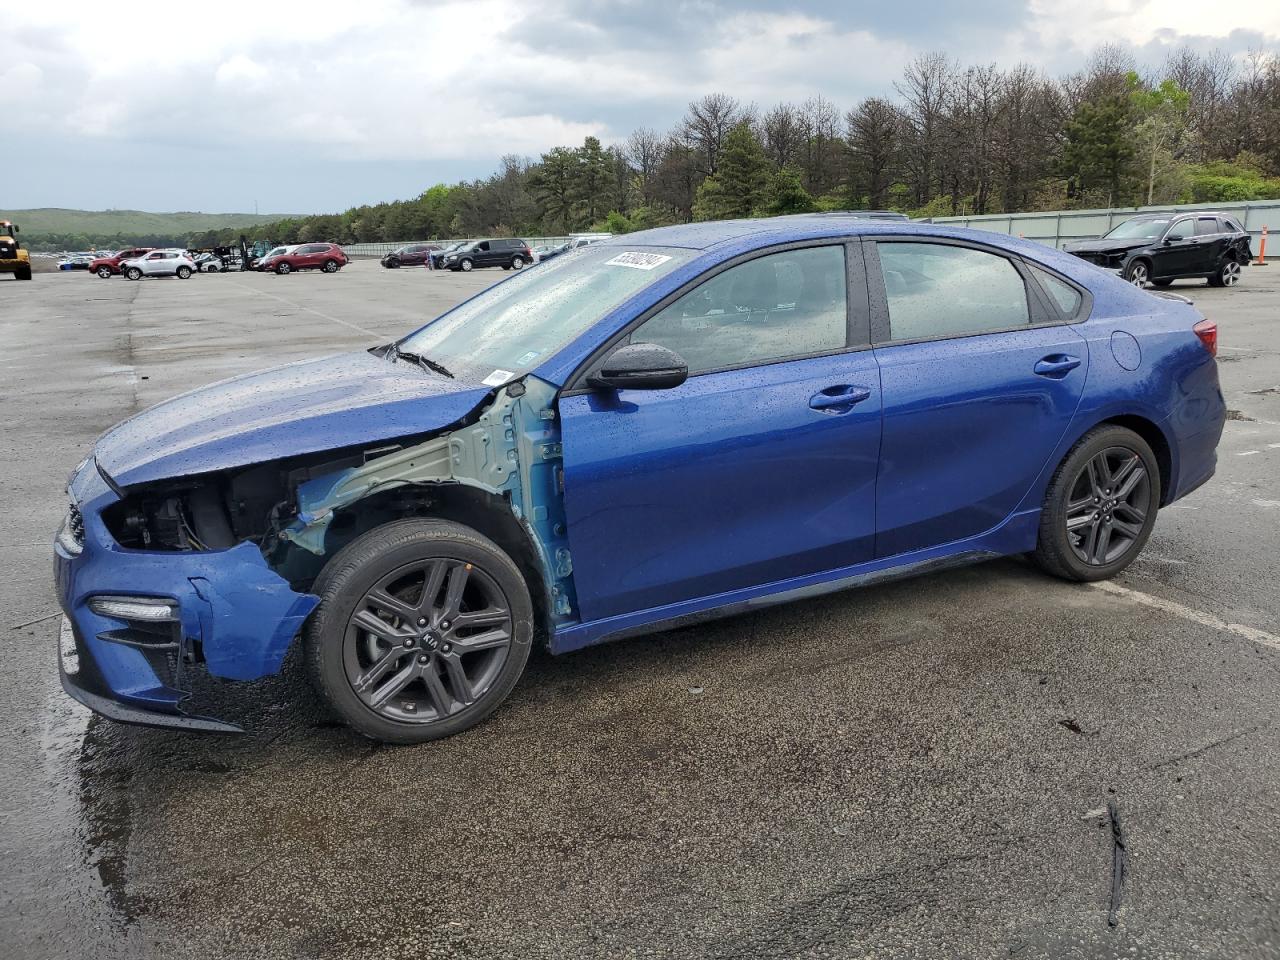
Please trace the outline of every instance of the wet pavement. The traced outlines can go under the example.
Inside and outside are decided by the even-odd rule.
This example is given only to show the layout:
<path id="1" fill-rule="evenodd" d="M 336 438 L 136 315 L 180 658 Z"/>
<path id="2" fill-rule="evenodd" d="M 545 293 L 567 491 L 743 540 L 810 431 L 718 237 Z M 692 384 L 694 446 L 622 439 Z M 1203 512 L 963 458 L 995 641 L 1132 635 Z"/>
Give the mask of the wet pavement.
<path id="1" fill-rule="evenodd" d="M 210 381 L 278 362 L 386 341 L 503 274 L 436 275 L 361 262 L 333 277 L 230 275 L 132 283 L 68 274 L 0 284 L 0 504 L 0 631 L 7 649 L 0 677 L 0 955 L 15 959 L 56 957 L 137 958 L 1115 956 L 1280 956 L 1280 695 L 1280 265 L 1249 271 L 1235 291 L 1178 284 L 1221 329 L 1222 382 L 1231 409 L 1216 480 L 1162 514 L 1144 556 L 1111 589 L 1063 584 L 1014 559 L 830 597 L 560 657 L 536 656 L 507 706 L 479 729 L 423 748 L 379 747 L 329 723 L 291 661 L 282 676 L 248 685 L 209 685 L 221 714 L 252 731 L 229 740 L 120 727 L 93 717 L 60 693 L 54 660 L 58 618 L 50 580 L 50 538 L 64 511 L 63 480 L 104 428 L 151 403 Z M 1117 809 L 1129 860 L 1114 925 L 1108 925 L 1114 850 L 1108 803 Z"/>

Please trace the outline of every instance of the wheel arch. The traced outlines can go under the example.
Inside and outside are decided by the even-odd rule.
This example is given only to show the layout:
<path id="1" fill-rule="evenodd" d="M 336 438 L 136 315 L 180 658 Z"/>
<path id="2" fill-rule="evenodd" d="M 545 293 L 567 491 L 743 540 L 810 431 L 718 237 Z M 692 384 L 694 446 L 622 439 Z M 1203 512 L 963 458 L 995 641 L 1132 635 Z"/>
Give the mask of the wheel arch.
<path id="1" fill-rule="evenodd" d="M 370 495 L 334 512 L 334 519 L 326 533 L 324 556 L 315 568 L 316 577 L 342 548 L 362 535 L 386 524 L 408 519 L 428 519 L 449 520 L 471 528 L 491 540 L 515 562 L 527 586 L 535 614 L 535 636 L 546 643 L 554 631 L 548 585 L 536 547 L 529 533 L 513 513 L 510 504 L 502 497 L 463 483 L 426 483 Z"/>
<path id="2" fill-rule="evenodd" d="M 1172 486 L 1173 470 L 1172 444 L 1160 425 L 1146 417 L 1136 414 L 1123 414 L 1110 417 L 1095 424 L 1090 429 L 1110 424 L 1127 428 L 1142 438 L 1152 450 L 1155 455 L 1160 473 L 1161 490 L 1160 507 L 1167 505 Z"/>

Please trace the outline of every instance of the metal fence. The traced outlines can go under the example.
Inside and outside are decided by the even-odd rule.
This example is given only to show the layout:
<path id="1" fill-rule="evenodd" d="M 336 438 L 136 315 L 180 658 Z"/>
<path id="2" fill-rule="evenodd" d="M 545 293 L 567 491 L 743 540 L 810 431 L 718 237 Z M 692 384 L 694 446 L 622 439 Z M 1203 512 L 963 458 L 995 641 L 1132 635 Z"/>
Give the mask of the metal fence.
<path id="1" fill-rule="evenodd" d="M 931 222 L 952 224 L 1023 237 L 1059 247 L 1065 242 L 1098 237 L 1109 231 L 1113 226 L 1138 213 L 1155 212 L 1192 212 L 1200 210 L 1214 210 L 1236 217 L 1251 235 L 1253 252 L 1257 255 L 1263 228 L 1273 224 L 1280 228 L 1280 200 L 1216 204 L 1164 205 L 1140 207 L 980 216 L 932 218 Z M 1272 257 L 1280 255 L 1280 241 L 1273 240 Z"/>
<path id="2" fill-rule="evenodd" d="M 353 258 L 379 258 L 401 247 L 411 243 L 434 243 L 446 246 L 467 238 L 440 240 L 407 240 L 398 242 L 378 243 L 360 243 L 346 244 L 341 247 L 347 255 Z M 567 242 L 573 237 L 567 236 L 558 237 L 522 237 L 531 247 L 548 246 L 556 246 Z"/>

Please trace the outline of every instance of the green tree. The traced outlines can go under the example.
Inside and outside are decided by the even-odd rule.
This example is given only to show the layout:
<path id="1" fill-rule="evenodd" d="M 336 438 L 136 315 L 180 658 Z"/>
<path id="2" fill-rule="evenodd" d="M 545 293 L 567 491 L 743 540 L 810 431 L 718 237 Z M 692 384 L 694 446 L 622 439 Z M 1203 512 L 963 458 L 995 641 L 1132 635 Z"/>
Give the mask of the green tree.
<path id="1" fill-rule="evenodd" d="M 1107 191 L 1106 206 L 1118 205 L 1122 199 L 1122 187 L 1135 155 L 1131 133 L 1133 114 L 1130 96 L 1104 92 L 1095 100 L 1083 100 L 1065 125 L 1062 164 L 1064 174 L 1071 183 L 1073 196 L 1078 199 L 1088 196 L 1090 191 L 1104 186 Z"/>
<path id="2" fill-rule="evenodd" d="M 1129 72 L 1127 79 L 1131 91 L 1130 96 L 1136 121 L 1134 133 L 1138 154 L 1146 171 L 1147 186 L 1146 202 L 1149 206 L 1153 201 L 1158 168 L 1161 164 L 1172 165 L 1173 154 L 1186 132 L 1188 108 L 1190 100 L 1189 93 L 1170 79 L 1164 80 L 1157 88 L 1143 89 L 1136 73 Z"/>
<path id="3" fill-rule="evenodd" d="M 804 188 L 799 171 L 789 166 L 783 166 L 771 175 L 765 190 L 762 212 L 769 216 L 810 212 L 815 209 L 815 201 Z"/>
<path id="4" fill-rule="evenodd" d="M 583 216 L 580 222 L 595 224 L 599 218 L 608 193 L 613 186 L 614 168 L 612 156 L 604 150 L 596 137 L 589 136 L 584 139 L 583 146 L 576 151 L 576 193 L 582 207 Z"/>
<path id="5" fill-rule="evenodd" d="M 697 191 L 694 207 L 694 219 L 704 220 L 747 217 L 758 211 L 765 199 L 769 164 L 762 146 L 749 124 L 744 121 L 734 126 L 726 136 L 719 157 L 717 172 L 705 180 Z"/>
<path id="6" fill-rule="evenodd" d="M 574 216 L 574 205 L 578 184 L 577 172 L 578 156 L 576 152 L 564 147 L 557 147 L 542 156 L 540 165 L 531 178 L 533 190 L 539 204 L 544 223 L 560 231 L 569 229 Z"/>

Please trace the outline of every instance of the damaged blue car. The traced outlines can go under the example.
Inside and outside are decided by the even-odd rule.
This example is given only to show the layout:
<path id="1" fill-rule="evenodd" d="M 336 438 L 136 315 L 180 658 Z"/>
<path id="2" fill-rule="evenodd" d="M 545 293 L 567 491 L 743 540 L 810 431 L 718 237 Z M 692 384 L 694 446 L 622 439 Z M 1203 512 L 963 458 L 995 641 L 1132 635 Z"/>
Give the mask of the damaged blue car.
<path id="1" fill-rule="evenodd" d="M 582 248 L 491 287 L 395 343 L 232 379 L 167 401 L 106 432 L 68 481 L 68 513 L 55 541 L 56 586 L 63 612 L 61 679 L 68 694 L 115 720 L 193 730 L 236 732 L 192 695 L 196 674 L 246 681 L 279 672 L 292 643 L 327 705 L 356 731 L 383 741 L 411 744 L 459 732 L 490 716 L 518 682 L 534 642 L 557 652 L 844 588 L 1003 555 L 1029 553 L 1048 573 L 1077 582 L 1115 576 L 1142 550 L 1161 509 L 1211 477 L 1226 410 L 1217 380 L 1215 327 L 1182 298 L 1146 293 L 1067 254 L 1012 238 L 946 227 L 823 215 L 665 227 Z"/>

